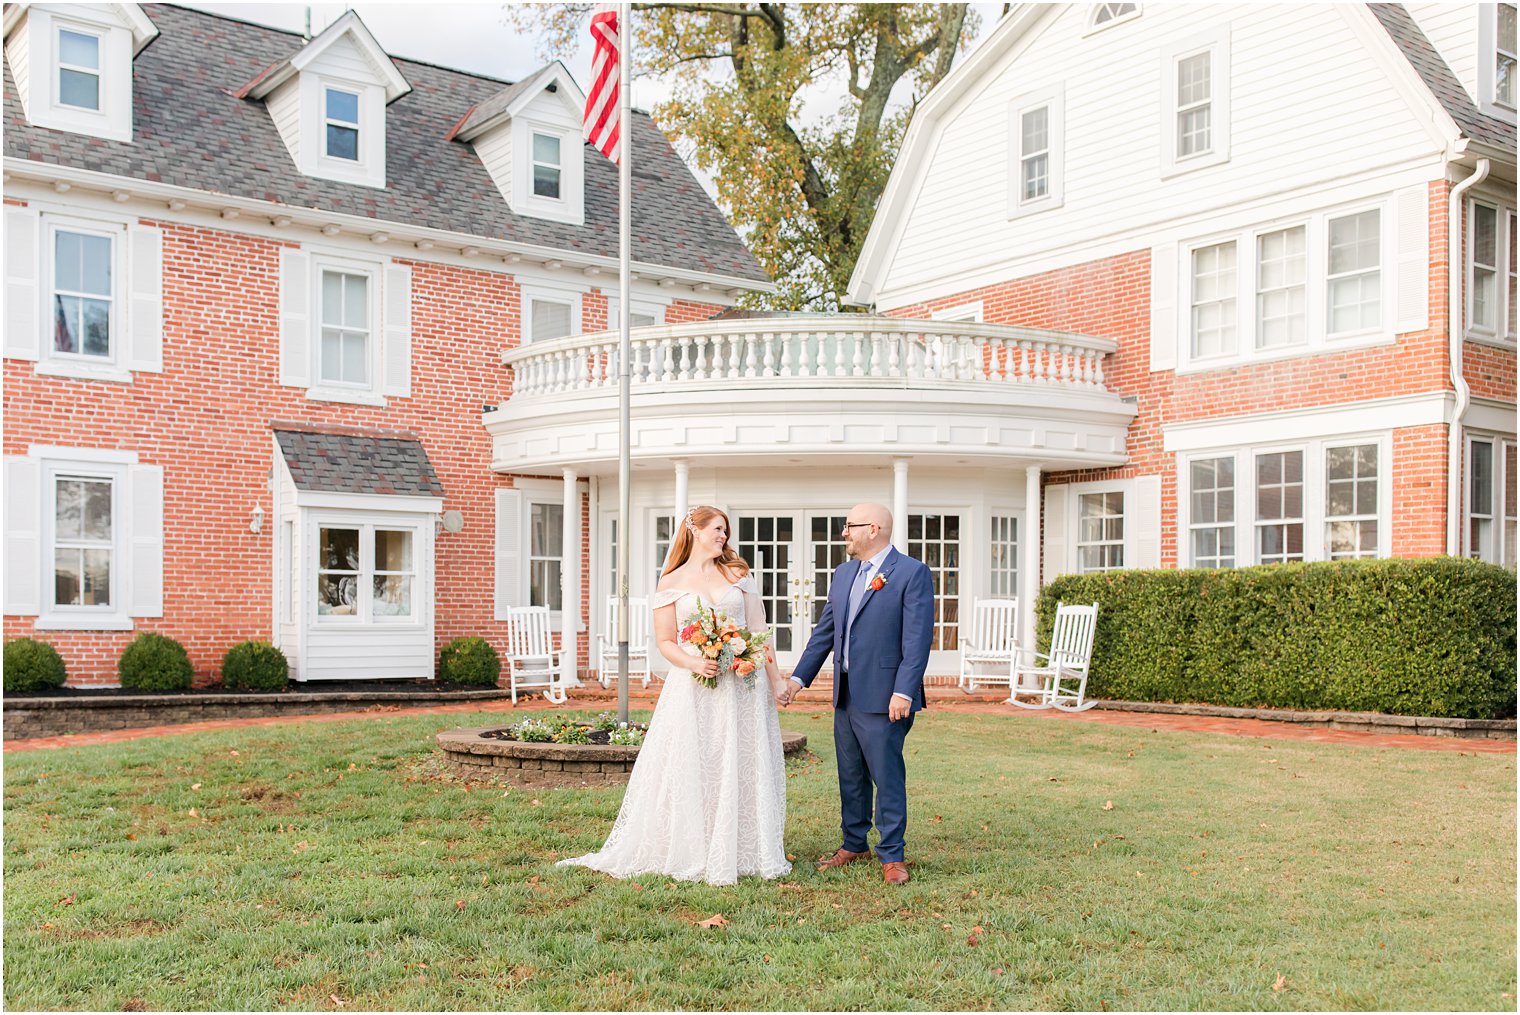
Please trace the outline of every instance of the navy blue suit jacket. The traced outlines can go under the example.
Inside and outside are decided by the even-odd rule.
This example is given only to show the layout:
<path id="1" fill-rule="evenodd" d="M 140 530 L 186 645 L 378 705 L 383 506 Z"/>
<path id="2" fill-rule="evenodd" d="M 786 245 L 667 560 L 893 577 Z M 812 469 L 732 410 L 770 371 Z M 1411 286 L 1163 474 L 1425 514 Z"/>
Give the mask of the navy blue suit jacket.
<path id="1" fill-rule="evenodd" d="M 934 616 L 933 584 L 928 566 L 893 549 L 885 556 L 878 576 L 886 581 L 882 589 L 866 592 L 848 635 L 850 643 L 848 683 L 851 706 L 858 711 L 886 714 L 894 692 L 910 698 L 914 712 L 924 708 L 923 681 L 933 636 Z M 862 564 L 850 559 L 833 572 L 827 604 L 791 676 L 808 687 L 832 651 L 836 671 L 843 666 L 845 630 L 849 607 L 849 594 Z M 834 681 L 834 706 L 839 706 L 840 681 Z"/>

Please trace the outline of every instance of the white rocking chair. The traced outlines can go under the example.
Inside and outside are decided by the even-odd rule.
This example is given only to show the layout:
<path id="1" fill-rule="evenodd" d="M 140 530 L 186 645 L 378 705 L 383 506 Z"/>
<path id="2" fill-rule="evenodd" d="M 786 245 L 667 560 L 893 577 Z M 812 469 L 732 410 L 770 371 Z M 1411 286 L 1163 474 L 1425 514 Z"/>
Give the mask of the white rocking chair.
<path id="1" fill-rule="evenodd" d="M 1096 703 L 1084 700 L 1099 604 L 1069 605 L 1058 603 L 1049 653 L 1021 652 L 1022 657 L 1031 660 L 1031 665 L 1020 665 L 1016 668 L 1009 703 L 1032 709 L 1056 708 L 1066 711 L 1081 711 L 1093 707 Z M 1020 694 L 1035 697 L 1033 702 L 1019 701 Z"/>
<path id="2" fill-rule="evenodd" d="M 969 632 L 964 632 L 961 640 L 959 688 L 973 692 L 979 683 L 1004 683 L 1012 690 L 1018 651 L 1018 599 L 994 599 L 974 602 Z M 977 675 L 977 666 L 995 666 L 1004 671 Z"/>
<path id="3" fill-rule="evenodd" d="M 628 633 L 629 677 L 642 677 L 642 686 L 647 688 L 652 677 L 650 661 L 650 648 L 652 616 L 648 600 L 643 598 L 629 598 L 629 629 Z M 619 661 L 619 650 L 617 626 L 618 597 L 607 598 L 604 625 L 598 637 L 599 651 L 598 679 L 604 688 L 610 687 L 616 678 Z"/>
<path id="4" fill-rule="evenodd" d="M 508 651 L 506 657 L 512 702 L 515 706 L 519 689 L 543 688 L 543 694 L 553 704 L 565 703 L 570 661 L 568 649 L 554 650 L 549 608 L 540 607 L 516 607 L 509 609 Z"/>

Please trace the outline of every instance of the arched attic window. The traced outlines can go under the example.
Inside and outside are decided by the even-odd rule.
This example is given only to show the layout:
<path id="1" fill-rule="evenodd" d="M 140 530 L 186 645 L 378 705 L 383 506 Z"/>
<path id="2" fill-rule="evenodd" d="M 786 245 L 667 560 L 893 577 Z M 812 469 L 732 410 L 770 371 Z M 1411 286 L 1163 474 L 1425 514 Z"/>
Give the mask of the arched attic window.
<path id="1" fill-rule="evenodd" d="M 1103 3 L 1095 6 L 1090 24 L 1093 29 L 1103 28 L 1119 22 L 1131 19 L 1139 15 L 1139 5 L 1134 3 Z"/>

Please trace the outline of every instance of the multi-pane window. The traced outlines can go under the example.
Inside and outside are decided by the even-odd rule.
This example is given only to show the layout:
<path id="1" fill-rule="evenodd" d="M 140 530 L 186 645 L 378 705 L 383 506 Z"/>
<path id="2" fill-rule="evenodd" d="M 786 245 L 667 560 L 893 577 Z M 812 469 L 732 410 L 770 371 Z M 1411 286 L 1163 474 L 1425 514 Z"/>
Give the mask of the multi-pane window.
<path id="1" fill-rule="evenodd" d="M 1487 560 L 1494 558 L 1494 541 L 1493 495 L 1495 487 L 1493 442 L 1488 440 L 1473 440 L 1471 444 L 1469 467 L 1468 556 Z"/>
<path id="2" fill-rule="evenodd" d="M 1255 454 L 1257 509 L 1256 514 L 1257 558 L 1261 564 L 1304 560 L 1304 515 L 1303 451 L 1287 451 Z"/>
<path id="3" fill-rule="evenodd" d="M 369 288 L 369 276 L 324 268 L 321 273 L 320 313 L 321 325 L 319 379 L 323 383 L 363 387 L 369 384 L 370 339 L 371 335 Z"/>
<path id="4" fill-rule="evenodd" d="M 1261 234 L 1257 238 L 1256 293 L 1256 344 L 1260 350 L 1302 345 L 1306 339 L 1306 284 L 1307 278 L 1306 229 L 1303 225 Z"/>
<path id="5" fill-rule="evenodd" d="M 663 571 L 664 562 L 672 544 L 675 527 L 675 519 L 671 516 L 657 516 L 654 521 L 654 541 L 655 551 L 654 562 L 656 574 L 656 588 Z"/>
<path id="6" fill-rule="evenodd" d="M 413 531 L 406 529 L 397 530 L 377 529 L 373 533 L 374 544 L 373 593 L 372 614 L 377 617 L 411 617 L 413 613 L 413 596 L 416 577 L 413 548 Z"/>
<path id="7" fill-rule="evenodd" d="M 1211 99 L 1212 93 L 1211 52 L 1205 51 L 1178 60 L 1176 70 L 1177 92 L 1177 158 L 1182 159 L 1212 150 L 1211 133 Z"/>
<path id="8" fill-rule="evenodd" d="M 317 610 L 321 616 L 358 616 L 360 609 L 360 579 L 361 575 L 360 542 L 361 529 L 354 527 L 324 527 L 319 528 Z"/>
<path id="9" fill-rule="evenodd" d="M 1191 283 L 1191 348 L 1194 359 L 1233 353 L 1236 347 L 1237 308 L 1236 303 L 1237 285 L 1236 268 L 1237 244 L 1233 241 L 1193 249 L 1192 254 Z"/>
<path id="10" fill-rule="evenodd" d="M 54 605 L 61 607 L 111 606 L 112 602 L 113 526 L 113 482 L 106 478 L 61 475 L 54 482 Z"/>
<path id="11" fill-rule="evenodd" d="M 111 345 L 113 294 L 113 240 L 110 236 L 58 228 L 54 230 L 53 311 L 53 350 L 58 353 L 108 358 L 112 355 Z"/>
<path id="12" fill-rule="evenodd" d="M 1507 289 L 1507 338 L 1514 339 L 1517 334 L 1517 268 L 1516 261 L 1517 243 L 1516 239 L 1517 227 L 1517 215 L 1513 210 L 1506 214 L 1508 260 L 1507 265 L 1508 284 Z"/>
<path id="13" fill-rule="evenodd" d="M 991 582 L 990 593 L 993 598 L 1016 599 L 1019 593 L 1018 578 L 1018 543 L 1017 520 L 1014 516 L 993 515 L 991 519 L 990 562 Z"/>
<path id="14" fill-rule="evenodd" d="M 910 514 L 908 518 L 908 554 L 929 566 L 934 590 L 935 618 L 935 633 L 931 648 L 935 650 L 954 650 L 959 647 L 958 626 L 960 564 L 959 560 L 960 540 L 959 532 L 960 516 L 956 514 Z"/>
<path id="15" fill-rule="evenodd" d="M 1498 209 L 1475 202 L 1472 206 L 1470 256 L 1470 323 L 1472 327 L 1493 331 L 1498 321 L 1499 242 L 1498 231 L 1500 219 Z"/>
<path id="16" fill-rule="evenodd" d="M 1043 198 L 1049 194 L 1050 146 L 1050 118 L 1048 105 L 1022 112 L 1020 119 L 1020 200 L 1027 201 Z"/>
<path id="17" fill-rule="evenodd" d="M 1078 568 L 1081 573 L 1099 572 L 1121 569 L 1124 565 L 1124 496 L 1121 490 L 1111 492 L 1082 494 L 1079 498 L 1077 547 L 1078 551 Z"/>
<path id="18" fill-rule="evenodd" d="M 1235 458 L 1231 456 L 1193 460 L 1189 467 L 1190 491 L 1190 541 L 1193 566 L 1203 568 L 1225 568 L 1235 566 Z"/>
<path id="19" fill-rule="evenodd" d="M 1378 493 L 1378 446 L 1373 444 L 1326 448 L 1325 454 L 1326 549 L 1330 560 L 1377 557 L 1379 550 Z"/>
<path id="20" fill-rule="evenodd" d="M 567 302 L 535 298 L 530 300 L 529 322 L 530 326 L 529 341 L 540 341 L 569 336 L 572 332 L 572 306 Z"/>
<path id="21" fill-rule="evenodd" d="M 561 140 L 558 136 L 534 132 L 532 136 L 532 182 L 534 196 L 558 200 L 561 196 L 561 176 L 562 172 L 561 151 Z"/>
<path id="22" fill-rule="evenodd" d="M 1104 3 L 1098 5 L 1093 18 L 1094 27 L 1102 26 L 1127 17 L 1136 14 L 1138 10 L 1138 5 L 1133 3 Z"/>
<path id="23" fill-rule="evenodd" d="M 530 606 L 547 606 L 552 610 L 560 610 L 562 605 L 561 575 L 563 546 L 563 504 L 542 502 L 531 504 L 529 551 Z"/>
<path id="24" fill-rule="evenodd" d="M 1504 472 L 1502 518 L 1503 516 L 1502 562 L 1511 568 L 1515 568 L 1517 563 L 1517 448 L 1515 441 L 1503 441 L 1502 445 L 1504 452 L 1503 456 Z"/>
<path id="25" fill-rule="evenodd" d="M 97 36 L 60 27 L 58 34 L 58 102 L 62 105 L 94 111 L 100 111 L 101 39 Z"/>
<path id="26" fill-rule="evenodd" d="M 1516 5 L 1511 3 L 1500 3 L 1496 5 L 1497 22 L 1494 83 L 1494 101 L 1512 109 L 1516 107 L 1515 96 L 1515 86 L 1517 39 Z"/>
<path id="27" fill-rule="evenodd" d="M 359 96 L 355 93 L 331 87 L 324 89 L 324 104 L 325 152 L 328 157 L 358 162 L 359 158 Z"/>
<path id="28" fill-rule="evenodd" d="M 1375 209 L 1328 220 L 1327 331 L 1330 335 L 1378 328 L 1381 322 L 1381 233 L 1380 212 Z"/>

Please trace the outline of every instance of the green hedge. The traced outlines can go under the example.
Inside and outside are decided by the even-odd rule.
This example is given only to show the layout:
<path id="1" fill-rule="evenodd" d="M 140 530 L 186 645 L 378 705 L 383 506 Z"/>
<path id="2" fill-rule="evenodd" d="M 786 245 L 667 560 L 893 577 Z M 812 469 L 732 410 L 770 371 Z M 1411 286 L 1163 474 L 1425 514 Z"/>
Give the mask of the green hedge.
<path id="1" fill-rule="evenodd" d="M 1099 698 L 1311 710 L 1337 710 L 1470 718 L 1506 718 L 1516 716 L 1516 573 L 1497 566 L 1456 557 L 1271 565 L 1233 569 L 1125 571 L 1059 577 L 1043 589 L 1037 606 L 1040 645 L 1047 645 L 1057 603 L 1100 603 L 1088 695 Z"/>
<path id="2" fill-rule="evenodd" d="M 121 687 L 128 690 L 147 691 L 184 691 L 190 689 L 193 677 L 193 667 L 182 644 L 173 638 L 152 632 L 143 632 L 131 641 L 117 663 Z"/>
<path id="3" fill-rule="evenodd" d="M 453 639 L 440 651 L 438 667 L 438 679 L 443 682 L 490 688 L 497 686 L 501 668 L 499 657 L 494 647 L 478 636 L 467 636 Z"/>
<path id="4" fill-rule="evenodd" d="M 281 650 L 262 640 L 247 640 L 231 647 L 224 656 L 222 667 L 223 686 L 229 690 L 284 690 L 288 685 L 289 668 L 287 658 Z"/>
<path id="5" fill-rule="evenodd" d="M 3 687 L 5 692 L 26 692 L 50 690 L 63 686 L 66 680 L 66 667 L 58 652 L 50 644 L 31 638 L 18 638 L 4 644 L 3 653 Z"/>

